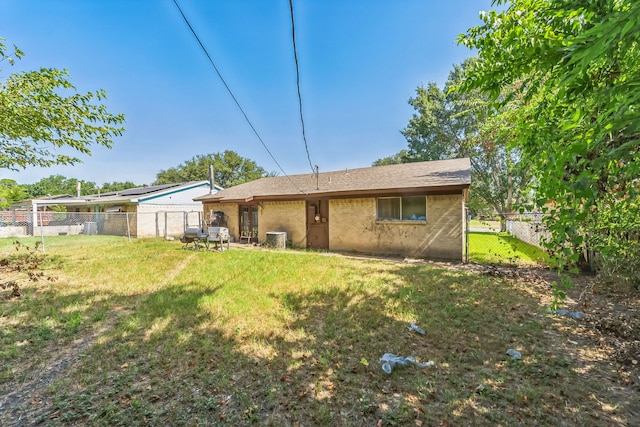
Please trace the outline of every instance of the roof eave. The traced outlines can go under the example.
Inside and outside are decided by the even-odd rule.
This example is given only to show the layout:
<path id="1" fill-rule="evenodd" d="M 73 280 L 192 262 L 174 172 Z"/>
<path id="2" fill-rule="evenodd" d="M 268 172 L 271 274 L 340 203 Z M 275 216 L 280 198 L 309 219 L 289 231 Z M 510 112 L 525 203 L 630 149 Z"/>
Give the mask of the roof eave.
<path id="1" fill-rule="evenodd" d="M 322 192 L 313 192 L 305 194 L 283 194 L 261 195 L 251 196 L 247 198 L 203 197 L 194 200 L 199 200 L 205 203 L 249 203 L 253 201 L 268 201 L 272 200 L 276 201 L 291 200 L 305 200 L 311 198 L 353 198 L 400 194 L 441 194 L 462 192 L 470 187 L 470 183 L 438 186 L 414 187 L 406 187 L 383 189 L 359 190 L 330 191 Z"/>

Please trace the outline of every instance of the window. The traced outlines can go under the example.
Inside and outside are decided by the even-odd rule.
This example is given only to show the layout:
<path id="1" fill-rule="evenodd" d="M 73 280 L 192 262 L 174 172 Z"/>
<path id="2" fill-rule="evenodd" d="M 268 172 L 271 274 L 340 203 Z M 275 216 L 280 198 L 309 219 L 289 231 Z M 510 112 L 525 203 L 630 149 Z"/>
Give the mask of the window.
<path id="1" fill-rule="evenodd" d="M 401 205 L 402 209 L 402 220 L 426 220 L 426 196 L 413 196 L 411 197 L 403 197 Z"/>
<path id="2" fill-rule="evenodd" d="M 391 197 L 389 198 L 379 198 L 378 201 L 377 220 L 398 220 L 401 218 L 400 213 L 400 197 Z"/>
<path id="3" fill-rule="evenodd" d="M 426 196 L 411 196 L 409 197 L 386 197 L 377 199 L 377 220 L 390 221 L 394 220 L 413 221 L 426 221 Z"/>

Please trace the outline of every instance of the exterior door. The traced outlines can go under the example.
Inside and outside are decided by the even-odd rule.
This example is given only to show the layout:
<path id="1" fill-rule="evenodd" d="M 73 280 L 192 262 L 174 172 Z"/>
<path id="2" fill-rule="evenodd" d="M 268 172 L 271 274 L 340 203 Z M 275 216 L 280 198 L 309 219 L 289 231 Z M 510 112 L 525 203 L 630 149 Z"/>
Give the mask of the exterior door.
<path id="1" fill-rule="evenodd" d="M 240 242 L 253 243 L 258 242 L 258 205 L 240 205 Z"/>
<path id="2" fill-rule="evenodd" d="M 307 236 L 307 248 L 320 249 L 329 250 L 329 199 L 311 199 L 306 201 L 307 213 L 307 227 L 308 231 Z"/>

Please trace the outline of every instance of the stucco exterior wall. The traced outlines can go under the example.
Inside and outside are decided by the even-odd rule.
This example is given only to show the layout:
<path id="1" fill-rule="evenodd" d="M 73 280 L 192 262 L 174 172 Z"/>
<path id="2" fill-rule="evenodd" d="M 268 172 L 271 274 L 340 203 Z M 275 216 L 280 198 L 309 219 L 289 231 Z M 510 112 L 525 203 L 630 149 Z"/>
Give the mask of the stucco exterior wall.
<path id="1" fill-rule="evenodd" d="M 170 207 L 173 207 L 173 210 L 179 210 L 184 206 L 186 211 L 195 210 L 202 210 L 202 202 L 197 202 L 193 201 L 194 198 L 202 196 L 209 193 L 209 184 L 207 183 L 191 188 L 180 188 L 162 195 L 147 195 L 141 196 L 138 202 L 139 205 L 154 205 L 158 206 L 163 205 Z"/>
<path id="2" fill-rule="evenodd" d="M 262 208 L 259 208 L 259 223 L 258 227 L 259 233 L 258 238 L 260 242 L 266 241 L 266 232 L 287 232 L 287 239 L 295 246 L 302 247 L 306 247 L 306 205 L 304 201 L 283 201 L 281 202 L 261 202 Z"/>
<path id="3" fill-rule="evenodd" d="M 154 204 L 153 204 L 137 204 L 137 212 L 153 213 L 160 212 L 202 212 L 202 205 L 187 204 L 181 205 Z"/>
<path id="4" fill-rule="evenodd" d="M 336 199 L 330 201 L 329 214 L 329 246 L 331 250 L 340 250 L 404 255 L 414 257 L 462 260 L 463 248 L 463 203 L 462 195 L 427 195 L 427 220 L 423 222 L 405 221 L 376 221 L 376 198 Z"/>
<path id="5" fill-rule="evenodd" d="M 135 230 L 138 237 L 157 237 L 172 236 L 177 237 L 183 234 L 186 227 L 197 227 L 201 225 L 202 211 L 202 205 L 167 205 L 169 204 L 159 205 L 139 204 L 137 207 L 133 205 L 129 205 L 124 208 L 128 212 L 137 211 L 137 221 Z"/>

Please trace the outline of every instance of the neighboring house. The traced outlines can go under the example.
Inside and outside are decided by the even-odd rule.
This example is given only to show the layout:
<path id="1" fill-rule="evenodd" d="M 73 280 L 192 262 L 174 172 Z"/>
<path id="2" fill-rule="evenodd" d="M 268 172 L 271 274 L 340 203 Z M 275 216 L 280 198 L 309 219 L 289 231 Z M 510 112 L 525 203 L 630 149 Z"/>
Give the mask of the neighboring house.
<path id="1" fill-rule="evenodd" d="M 0 221 L 18 223 L 25 223 L 31 220 L 32 216 L 31 214 L 32 202 L 33 199 L 28 199 L 12 203 L 8 209 L 0 211 Z M 38 200 L 46 202 L 56 203 L 60 200 L 64 200 L 74 197 L 68 194 L 58 194 L 60 195 L 47 196 L 36 199 Z M 39 211 L 45 211 L 45 205 L 39 205 Z"/>
<path id="2" fill-rule="evenodd" d="M 45 199 L 35 199 L 31 201 L 31 211 L 35 213 L 43 206 L 64 206 L 68 212 L 83 213 L 95 213 L 94 220 L 99 232 L 106 234 L 127 234 L 127 229 L 132 237 L 154 237 L 171 235 L 176 236 L 183 233 L 185 226 L 190 225 L 199 226 L 202 220 L 202 203 L 193 199 L 204 194 L 211 194 L 223 188 L 215 186 L 212 191 L 208 180 L 174 184 L 166 184 L 133 188 L 119 191 L 53 200 Z M 122 212 L 136 215 L 128 215 L 116 214 Z M 77 215 L 85 221 L 86 215 Z M 39 223 L 35 217 L 33 223 Z"/>
<path id="3" fill-rule="evenodd" d="M 32 226 L 33 212 L 31 212 L 32 204 L 32 199 L 28 199 L 19 202 L 15 202 L 10 205 L 8 209 L 0 210 L 0 238 L 13 237 L 25 237 L 33 234 Z M 40 204 L 37 209 L 39 216 L 43 221 L 47 221 L 51 220 L 53 213 L 47 211 L 46 206 Z M 58 195 L 48 196 L 38 199 L 57 204 L 57 200 L 66 199 L 73 197 L 67 194 L 62 194 Z"/>
<path id="4" fill-rule="evenodd" d="M 414 257 L 462 260 L 464 244 L 464 207 L 470 183 L 470 159 L 461 159 L 380 166 L 322 173 L 263 178 L 194 199 L 204 203 L 205 218 L 222 210 L 231 234 L 237 242 L 264 242 L 269 232 L 287 232 L 287 238 L 294 246 L 319 249 L 405 255 Z"/>

